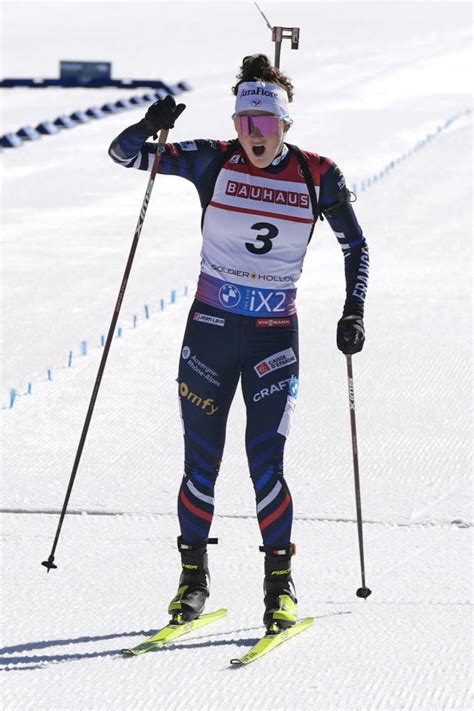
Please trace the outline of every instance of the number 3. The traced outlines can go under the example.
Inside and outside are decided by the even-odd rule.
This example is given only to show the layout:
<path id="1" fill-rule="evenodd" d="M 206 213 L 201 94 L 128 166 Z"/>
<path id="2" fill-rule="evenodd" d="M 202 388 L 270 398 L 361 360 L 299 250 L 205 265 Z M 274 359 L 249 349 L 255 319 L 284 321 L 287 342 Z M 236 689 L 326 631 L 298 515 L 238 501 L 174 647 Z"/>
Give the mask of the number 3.
<path id="1" fill-rule="evenodd" d="M 251 229 L 256 230 L 266 230 L 267 234 L 258 234 L 255 238 L 263 243 L 258 248 L 252 243 L 246 242 L 245 245 L 248 251 L 254 254 L 260 255 L 268 253 L 272 248 L 273 245 L 271 241 L 273 239 L 279 234 L 278 230 L 273 224 L 261 222 L 252 225 Z"/>

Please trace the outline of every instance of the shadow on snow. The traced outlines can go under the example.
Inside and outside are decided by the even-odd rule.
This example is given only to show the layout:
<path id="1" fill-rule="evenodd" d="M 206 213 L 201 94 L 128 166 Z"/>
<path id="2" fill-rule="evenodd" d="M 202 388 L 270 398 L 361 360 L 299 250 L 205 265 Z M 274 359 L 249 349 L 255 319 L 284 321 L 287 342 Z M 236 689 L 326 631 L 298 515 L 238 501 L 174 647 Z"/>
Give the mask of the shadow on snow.
<path id="1" fill-rule="evenodd" d="M 121 652 L 122 646 L 111 650 L 104 650 L 92 652 L 87 652 L 48 654 L 30 654 L 19 656 L 0 656 L 0 668 L 7 671 L 35 669 L 44 667 L 50 663 L 56 663 L 103 657 L 115 657 L 122 658 Z M 158 632 L 158 628 L 150 630 L 126 632 L 93 636 L 86 636 L 68 639 L 58 639 L 33 642 L 1 648 L 0 655 L 20 654 L 24 652 L 31 652 L 61 646 L 68 646 L 114 639 L 121 639 L 127 637 L 149 637 Z M 181 648 L 188 649 L 226 645 L 249 646 L 256 642 L 258 637 L 247 639 L 221 639 L 190 642 L 182 644 L 173 643 L 151 653 L 162 651 L 170 651 Z M 259 630 L 258 626 L 247 630 L 238 630 L 205 636 L 209 637 L 227 636 L 247 631 Z"/>
<path id="2" fill-rule="evenodd" d="M 89 659 L 109 657 L 122 659 L 121 648 L 91 652 L 83 652 L 59 654 L 45 654 L 41 655 L 31 654 L 20 656 L 0 656 L 0 669 L 7 671 L 40 669 L 52 663 L 67 662 Z M 32 642 L 6 647 L 0 649 L 0 655 L 11 655 L 62 646 L 67 646 L 118 639 L 129 637 L 149 637 L 157 633 L 160 628 L 156 629 L 116 633 L 93 636 L 85 636 L 67 639 L 44 640 L 36 642 Z M 254 637 L 235 639 L 233 635 L 261 630 L 261 626 L 231 630 L 207 635 L 205 636 L 214 638 L 226 636 L 226 639 L 207 639 L 192 641 L 188 636 L 187 641 L 171 643 L 149 653 L 153 654 L 166 651 L 170 652 L 180 649 L 194 649 L 225 646 L 252 647 L 262 636 L 258 634 Z M 341 611 L 318 616 L 315 619 L 351 614 L 351 611 Z"/>

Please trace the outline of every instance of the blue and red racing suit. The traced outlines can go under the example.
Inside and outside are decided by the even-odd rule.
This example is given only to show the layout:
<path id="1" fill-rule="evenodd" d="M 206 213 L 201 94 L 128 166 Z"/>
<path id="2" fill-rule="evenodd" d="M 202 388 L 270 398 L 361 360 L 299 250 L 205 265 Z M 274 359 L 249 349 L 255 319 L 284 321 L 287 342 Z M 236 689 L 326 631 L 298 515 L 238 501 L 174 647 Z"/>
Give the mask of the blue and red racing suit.
<path id="1" fill-rule="evenodd" d="M 292 498 L 283 473 L 283 454 L 298 391 L 298 327 L 295 303 L 296 287 L 314 224 L 310 192 L 297 158 L 287 146 L 268 168 L 258 169 L 249 162 L 237 141 L 198 140 L 166 144 L 158 172 L 188 178 L 196 187 L 203 207 L 201 269 L 196 296 L 189 314 L 180 357 L 178 378 L 185 447 L 184 475 L 179 492 L 178 512 L 183 542 L 197 545 L 208 538 L 214 510 L 214 489 L 222 458 L 228 413 L 240 378 L 247 413 L 246 446 L 250 474 L 255 491 L 258 519 L 264 546 L 285 547 L 291 542 Z M 330 159 L 303 151 L 309 167 L 319 205 L 341 245 L 345 260 L 346 291 L 345 312 L 363 313 L 368 274 L 368 252 L 366 242 L 352 208 L 343 175 Z M 141 122 L 126 129 L 112 143 L 108 152 L 115 163 L 150 171 L 156 154 L 156 144 L 147 141 Z"/>

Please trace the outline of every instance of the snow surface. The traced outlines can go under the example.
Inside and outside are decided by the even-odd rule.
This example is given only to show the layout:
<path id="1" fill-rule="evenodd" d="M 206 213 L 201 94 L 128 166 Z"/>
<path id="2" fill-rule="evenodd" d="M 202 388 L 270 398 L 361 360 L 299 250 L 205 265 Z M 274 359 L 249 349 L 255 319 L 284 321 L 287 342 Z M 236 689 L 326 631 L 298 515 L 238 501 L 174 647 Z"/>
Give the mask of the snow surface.
<path id="1" fill-rule="evenodd" d="M 373 594 L 365 603 L 354 595 L 360 583 L 345 364 L 335 345 L 335 327 L 343 301 L 343 259 L 327 223 L 318 224 L 300 284 L 301 390 L 287 450 L 286 469 L 295 504 L 294 538 L 299 549 L 293 563 L 301 616 L 315 615 L 314 627 L 247 669 L 229 669 L 228 660 L 243 653 L 262 632 L 262 559 L 252 491 L 243 448 L 244 409 L 240 394 L 231 412 L 225 458 L 217 488 L 217 513 L 212 531 L 221 541 L 211 552 L 212 594 L 208 609 L 228 606 L 228 618 L 156 653 L 124 661 L 118 652 L 163 625 L 178 577 L 176 499 L 182 468 L 182 439 L 174 387 L 182 334 L 199 263 L 199 204 L 193 188 L 185 182 L 161 176 L 156 183 L 120 318 L 124 336 L 114 341 L 56 556 L 58 569 L 48 575 L 40 564 L 49 554 L 101 353 L 99 337 L 107 331 L 148 177 L 116 166 L 105 155 L 111 138 L 143 114 L 138 108 L 3 153 L 2 276 L 2 529 L 3 533 L 2 626 L 3 709 L 218 709 L 241 710 L 471 709 L 471 445 L 470 264 L 472 192 L 470 115 L 461 118 L 360 195 L 356 208 L 371 247 L 372 270 L 366 317 L 367 345 L 354 360 L 367 576 Z M 291 141 L 337 160 L 351 183 L 359 183 L 471 105 L 471 6 L 467 3 L 265 3 L 261 6 L 273 24 L 302 26 L 300 51 L 283 48 L 283 63 L 296 85 Z M 56 76 L 58 59 L 110 59 L 115 77 L 155 76 L 171 83 L 187 78 L 195 89 L 182 97 L 188 106 L 172 138 L 232 137 L 230 86 L 244 54 L 271 49 L 269 32 L 252 3 L 3 3 L 3 76 Z M 2 92 L 3 132 L 130 94 L 117 91 L 15 89 Z M 8 409 L 9 388 L 24 393 L 29 382 L 33 390 Z M 78 355 L 81 340 L 89 340 L 89 356 Z M 177 304 L 168 304 L 171 288 L 178 290 Z M 151 319 L 143 319 L 143 304 L 150 306 Z"/>

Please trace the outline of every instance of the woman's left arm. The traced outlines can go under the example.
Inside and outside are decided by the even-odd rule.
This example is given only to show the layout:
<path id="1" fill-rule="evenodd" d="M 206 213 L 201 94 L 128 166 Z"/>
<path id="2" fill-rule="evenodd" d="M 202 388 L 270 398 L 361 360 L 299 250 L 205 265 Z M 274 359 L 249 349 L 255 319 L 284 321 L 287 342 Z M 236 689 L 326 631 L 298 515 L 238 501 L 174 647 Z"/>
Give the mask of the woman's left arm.
<path id="1" fill-rule="evenodd" d="M 320 208 L 335 234 L 344 254 L 346 294 L 342 317 L 338 324 L 337 340 L 338 348 L 347 354 L 357 352 L 362 349 L 365 338 L 363 319 L 364 313 L 364 305 L 367 291 L 369 271 L 369 254 L 367 242 L 357 219 L 351 203 L 351 194 L 347 188 L 344 177 L 338 166 L 328 160 L 329 168 L 321 177 Z"/>

